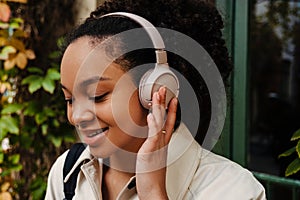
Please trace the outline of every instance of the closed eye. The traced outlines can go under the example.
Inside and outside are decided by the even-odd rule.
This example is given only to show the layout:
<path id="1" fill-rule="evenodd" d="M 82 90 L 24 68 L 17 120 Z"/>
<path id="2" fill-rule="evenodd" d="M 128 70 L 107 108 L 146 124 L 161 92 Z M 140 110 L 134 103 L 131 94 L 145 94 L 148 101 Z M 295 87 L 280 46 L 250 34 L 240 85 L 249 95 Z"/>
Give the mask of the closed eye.
<path id="1" fill-rule="evenodd" d="M 103 94 L 98 96 L 90 97 L 89 96 L 89 100 L 91 100 L 97 103 L 103 102 L 105 99 L 105 97 L 110 93 L 108 92 L 107 92 Z"/>

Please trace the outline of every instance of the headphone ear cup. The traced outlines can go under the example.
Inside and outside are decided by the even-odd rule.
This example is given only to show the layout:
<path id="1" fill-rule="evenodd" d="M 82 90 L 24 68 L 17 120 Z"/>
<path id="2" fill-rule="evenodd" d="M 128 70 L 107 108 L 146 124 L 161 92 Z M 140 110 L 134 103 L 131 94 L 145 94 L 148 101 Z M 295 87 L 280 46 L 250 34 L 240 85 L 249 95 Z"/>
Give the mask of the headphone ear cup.
<path id="1" fill-rule="evenodd" d="M 150 75 L 153 71 L 153 69 L 151 69 L 147 71 L 142 77 L 139 84 L 139 98 L 140 102 L 144 108 L 148 109 L 150 108 L 149 103 L 151 103 L 152 93 L 153 83 L 149 83 L 149 81 L 147 81 Z"/>
<path id="2" fill-rule="evenodd" d="M 164 64 L 156 64 L 156 66 L 154 70 L 150 70 L 145 73 L 141 79 L 139 87 L 139 97 L 140 101 L 144 108 L 149 109 L 150 107 L 149 103 L 150 104 L 152 100 L 152 96 L 154 92 L 158 91 L 160 87 L 166 87 L 166 103 L 165 107 L 167 107 L 170 101 L 173 97 L 178 97 L 179 89 L 179 82 L 175 74 L 170 70 L 168 65 Z"/>

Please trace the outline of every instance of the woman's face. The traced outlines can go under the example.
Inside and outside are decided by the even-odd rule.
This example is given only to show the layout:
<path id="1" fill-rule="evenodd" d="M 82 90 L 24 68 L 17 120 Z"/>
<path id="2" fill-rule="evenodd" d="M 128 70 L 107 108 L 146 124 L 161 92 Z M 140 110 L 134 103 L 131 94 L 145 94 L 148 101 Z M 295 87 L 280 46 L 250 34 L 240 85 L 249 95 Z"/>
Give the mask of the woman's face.
<path id="1" fill-rule="evenodd" d="M 136 153 L 147 135 L 147 126 L 146 122 L 147 110 L 143 109 L 139 102 L 137 89 L 129 75 L 122 70 L 118 64 L 112 63 L 101 48 L 93 48 L 88 37 L 82 37 L 70 44 L 64 53 L 61 65 L 61 82 L 64 94 L 67 104 L 67 113 L 68 119 L 76 128 L 83 142 L 89 145 L 91 153 L 95 156 L 104 158 L 109 156 L 114 152 L 119 149 Z"/>

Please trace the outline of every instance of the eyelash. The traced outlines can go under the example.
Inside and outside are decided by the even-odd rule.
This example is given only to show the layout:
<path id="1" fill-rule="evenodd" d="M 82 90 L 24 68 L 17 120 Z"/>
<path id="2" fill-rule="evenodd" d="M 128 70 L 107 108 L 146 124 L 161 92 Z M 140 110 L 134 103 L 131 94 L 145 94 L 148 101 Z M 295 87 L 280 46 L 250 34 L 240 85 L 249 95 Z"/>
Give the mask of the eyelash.
<path id="1" fill-rule="evenodd" d="M 104 99 L 108 93 L 109 92 L 105 93 L 102 95 L 97 96 L 93 97 L 89 97 L 89 100 L 91 100 L 95 102 L 95 103 L 99 103 L 104 101 L 106 99 Z M 75 98 L 71 98 L 69 99 L 65 99 L 65 102 L 70 105 L 73 103 L 74 99 Z"/>
<path id="2" fill-rule="evenodd" d="M 93 100 L 95 103 L 99 103 L 104 101 L 106 99 L 104 99 L 108 93 L 107 91 L 106 93 L 105 93 L 102 95 L 97 96 L 93 97 L 89 97 L 89 100 Z"/>
<path id="3" fill-rule="evenodd" d="M 73 103 L 74 99 L 72 98 L 70 99 L 65 99 L 65 101 L 66 103 L 71 105 Z"/>

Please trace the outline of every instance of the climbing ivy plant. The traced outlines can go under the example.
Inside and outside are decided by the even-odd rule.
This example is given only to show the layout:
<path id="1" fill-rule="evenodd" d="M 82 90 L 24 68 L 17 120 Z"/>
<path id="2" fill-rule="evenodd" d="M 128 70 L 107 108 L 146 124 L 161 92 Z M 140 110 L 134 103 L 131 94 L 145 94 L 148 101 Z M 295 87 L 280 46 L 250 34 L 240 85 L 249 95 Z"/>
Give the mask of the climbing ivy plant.
<path id="1" fill-rule="evenodd" d="M 285 176 L 289 176 L 298 173 L 300 170 L 300 129 L 293 134 L 291 141 L 295 142 L 296 145 L 295 146 L 291 148 L 279 155 L 279 158 L 284 157 L 288 157 L 293 155 L 296 154 L 296 156 L 294 156 L 294 160 L 289 164 L 285 171 Z"/>
<path id="2" fill-rule="evenodd" d="M 27 0 L 7 0 L 5 1 L 0 1 L 0 143 L 0 199 L 42 199 L 45 192 L 46 186 L 47 174 L 55 156 L 59 154 L 58 148 L 75 140 L 71 127 L 66 121 L 65 116 L 65 110 L 61 93 L 58 86 L 60 77 L 59 70 L 58 59 L 60 55 L 58 51 L 52 52 L 48 57 L 48 66 L 32 66 L 32 61 L 37 58 L 34 50 L 30 49 L 31 40 L 30 35 L 30 29 L 25 29 L 25 20 L 19 17 L 14 17 L 10 7 L 13 4 L 25 4 Z M 58 47 L 62 40 L 58 40 Z"/>

